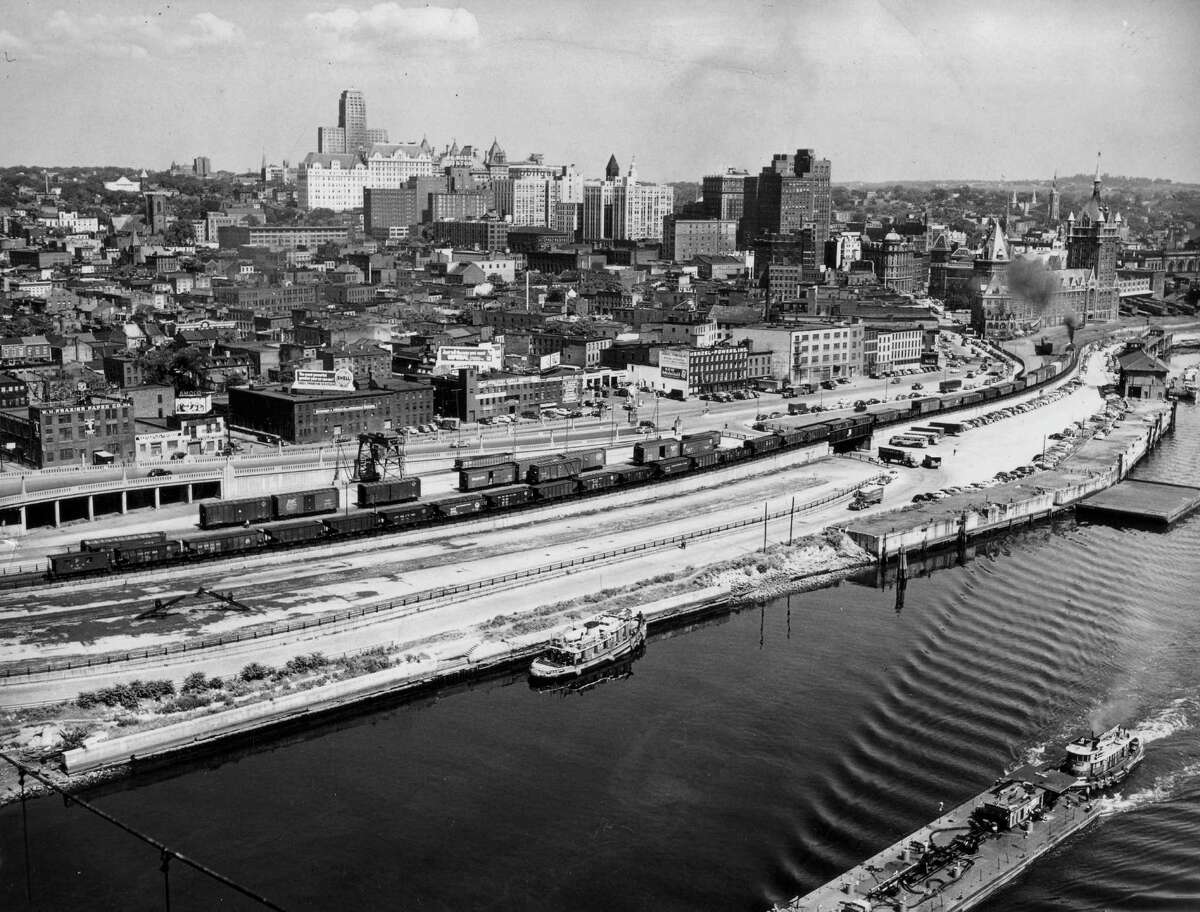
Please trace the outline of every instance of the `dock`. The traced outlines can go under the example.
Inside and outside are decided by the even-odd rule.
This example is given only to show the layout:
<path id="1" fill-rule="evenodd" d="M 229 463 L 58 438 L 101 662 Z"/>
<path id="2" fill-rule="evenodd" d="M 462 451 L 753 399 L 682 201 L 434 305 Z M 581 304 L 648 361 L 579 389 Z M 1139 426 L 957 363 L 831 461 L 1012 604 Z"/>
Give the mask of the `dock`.
<path id="1" fill-rule="evenodd" d="M 1104 438 L 1089 438 L 1055 469 L 1040 471 L 1024 479 L 981 490 L 967 490 L 938 501 L 906 505 L 899 509 L 854 519 L 845 530 L 849 538 L 883 564 L 905 552 L 923 554 L 938 548 L 956 545 L 963 549 L 969 541 L 985 535 L 1008 531 L 1072 509 L 1085 500 L 1122 484 L 1136 484 L 1125 479 L 1129 471 L 1174 426 L 1175 412 L 1170 403 L 1135 401 L 1124 421 Z"/>
<path id="2" fill-rule="evenodd" d="M 1170 525 L 1200 505 L 1200 487 L 1160 482 L 1131 480 L 1127 479 L 1112 487 L 1094 494 L 1080 502 L 1076 508 L 1078 516 L 1120 522 L 1138 522 L 1163 525 Z"/>

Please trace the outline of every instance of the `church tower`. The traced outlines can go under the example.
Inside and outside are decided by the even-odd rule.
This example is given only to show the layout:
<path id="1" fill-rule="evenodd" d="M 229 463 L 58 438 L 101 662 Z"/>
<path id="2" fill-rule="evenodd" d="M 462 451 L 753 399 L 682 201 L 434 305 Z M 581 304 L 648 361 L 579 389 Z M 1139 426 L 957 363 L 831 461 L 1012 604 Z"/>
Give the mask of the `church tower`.
<path id="1" fill-rule="evenodd" d="M 1048 212 L 1048 217 L 1051 222 L 1058 222 L 1061 217 L 1061 195 L 1056 185 L 1057 175 L 1055 171 L 1049 195 Z"/>

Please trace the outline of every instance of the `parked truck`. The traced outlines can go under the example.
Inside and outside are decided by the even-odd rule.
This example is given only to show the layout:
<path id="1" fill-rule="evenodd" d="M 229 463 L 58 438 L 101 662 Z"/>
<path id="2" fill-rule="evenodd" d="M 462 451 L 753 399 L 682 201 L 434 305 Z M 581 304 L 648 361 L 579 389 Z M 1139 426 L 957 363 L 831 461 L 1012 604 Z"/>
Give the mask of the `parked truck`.
<path id="1" fill-rule="evenodd" d="M 882 503 L 885 488 L 881 485 L 862 487 L 857 492 L 848 507 L 853 510 L 861 510 L 869 506 Z"/>
<path id="2" fill-rule="evenodd" d="M 911 454 L 905 450 L 893 447 L 881 446 L 878 449 L 878 458 L 885 463 L 896 463 L 908 467 L 916 467 L 917 463 Z"/>

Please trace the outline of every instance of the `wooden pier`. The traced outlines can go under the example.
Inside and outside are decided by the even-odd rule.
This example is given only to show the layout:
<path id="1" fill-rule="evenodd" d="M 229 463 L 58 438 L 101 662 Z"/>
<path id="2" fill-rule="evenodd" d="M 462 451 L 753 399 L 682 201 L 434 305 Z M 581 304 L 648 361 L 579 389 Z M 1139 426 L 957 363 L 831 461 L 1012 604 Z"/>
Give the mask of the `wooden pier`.
<path id="1" fill-rule="evenodd" d="M 1118 484 L 1092 495 L 1079 503 L 1075 509 L 1080 517 L 1168 525 L 1182 517 L 1200 505 L 1200 487 L 1160 482 L 1131 480 L 1127 479 Z"/>

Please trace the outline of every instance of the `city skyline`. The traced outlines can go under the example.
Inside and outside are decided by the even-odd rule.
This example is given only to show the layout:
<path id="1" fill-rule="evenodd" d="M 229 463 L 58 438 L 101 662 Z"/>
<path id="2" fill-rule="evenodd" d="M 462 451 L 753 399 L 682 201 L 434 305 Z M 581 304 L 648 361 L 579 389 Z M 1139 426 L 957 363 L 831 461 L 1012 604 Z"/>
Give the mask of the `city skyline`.
<path id="1" fill-rule="evenodd" d="M 0 147 L 0 163 L 161 167 L 205 154 L 219 170 L 245 170 L 266 159 L 298 161 L 317 148 L 317 127 L 334 122 L 340 92 L 351 87 L 366 93 L 372 125 L 388 131 L 392 140 L 487 145 L 496 136 L 512 158 L 541 151 L 548 162 L 573 163 L 587 176 L 598 176 L 611 152 L 623 163 L 635 157 L 644 180 L 689 181 L 736 166 L 755 173 L 773 152 L 809 145 L 835 162 L 833 181 L 1029 178 L 1089 171 L 1100 148 L 1105 172 L 1200 182 L 1200 167 L 1189 152 L 1200 132 L 1200 114 L 1176 85 L 1194 84 L 1200 67 L 1189 48 L 1200 24 L 1200 7 L 1175 1 L 1136 13 L 1113 3 L 1018 4 L 1014 9 L 965 15 L 953 4 L 897 3 L 804 4 L 780 10 L 770 5 L 607 3 L 601 13 L 585 4 L 560 4 L 551 18 L 530 3 L 471 2 L 462 7 L 407 7 L 395 2 L 343 5 L 317 0 L 293 4 L 208 0 L 167 8 L 102 2 L 86 5 L 15 4 L 1 29 L 9 128 Z M 106 98 L 83 92 L 78 78 L 63 79 L 62 59 L 85 60 L 90 83 L 105 87 Z"/>

